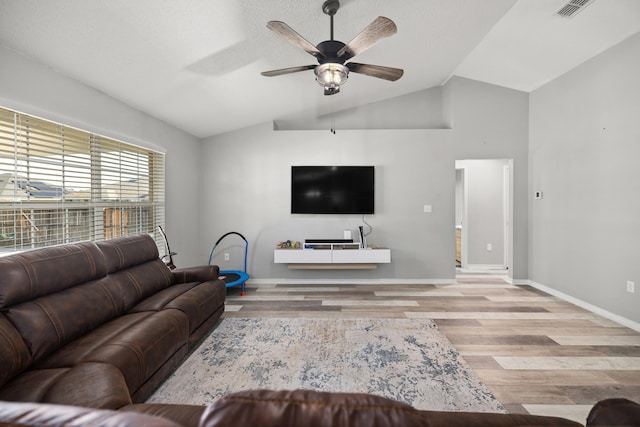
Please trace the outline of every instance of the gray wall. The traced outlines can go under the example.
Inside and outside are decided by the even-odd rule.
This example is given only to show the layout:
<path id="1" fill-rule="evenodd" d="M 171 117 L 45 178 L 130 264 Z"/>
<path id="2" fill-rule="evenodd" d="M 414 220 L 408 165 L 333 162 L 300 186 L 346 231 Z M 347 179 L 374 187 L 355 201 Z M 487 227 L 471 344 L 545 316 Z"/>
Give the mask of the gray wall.
<path id="1" fill-rule="evenodd" d="M 437 129 L 448 128 L 443 117 L 443 87 L 434 87 L 392 98 L 362 107 L 343 110 L 336 114 L 323 115 L 319 117 L 311 117 L 280 119 L 274 121 L 275 128 L 281 130 L 328 130 L 333 124 L 338 130 L 352 129 Z M 393 114 L 401 109 L 402 114 Z"/>
<path id="2" fill-rule="evenodd" d="M 200 143 L 198 139 L 126 105 L 88 86 L 66 77 L 0 46 L 0 105 L 29 114 L 127 142 L 166 151 L 166 229 L 169 235 L 172 249 L 178 253 L 175 262 L 179 265 L 192 265 L 203 260 L 199 250 L 199 234 L 196 226 L 199 222 L 200 171 L 198 167 L 199 161 Z"/>
<path id="3" fill-rule="evenodd" d="M 640 250 L 638 243 L 640 231 L 640 174 L 638 163 L 640 156 L 640 35 L 639 33 L 532 93 L 531 98 L 530 139 L 531 191 L 543 190 L 543 199 L 531 201 L 530 258 L 530 279 L 634 321 L 640 322 Z M 633 294 L 626 291 L 626 280 L 635 281 L 637 291 Z"/>
<path id="4" fill-rule="evenodd" d="M 529 168 L 528 164 L 529 112 L 529 94 L 454 76 L 447 84 L 445 91 L 446 106 L 450 104 L 451 112 L 445 116 L 452 126 L 455 140 L 454 155 L 456 160 L 475 159 L 498 159 L 513 160 L 511 193 L 512 214 L 509 240 L 512 242 L 512 254 L 508 262 L 511 268 L 508 274 L 515 280 L 528 279 L 528 217 L 529 203 L 528 190 Z"/>
<path id="5" fill-rule="evenodd" d="M 518 193 L 515 197 L 515 250 L 517 262 L 513 271 L 515 278 L 527 278 L 527 178 L 528 94 L 460 78 L 453 78 L 442 91 L 449 99 L 441 104 L 454 110 L 433 112 L 436 121 L 449 116 L 455 125 L 453 129 L 379 130 L 339 130 L 335 136 L 327 130 L 274 131 L 271 123 L 205 139 L 202 153 L 203 186 L 203 242 L 201 251 L 206 252 L 219 236 L 230 230 L 241 231 L 251 242 L 249 270 L 254 279 L 283 279 L 452 280 L 455 275 L 454 221 L 455 217 L 455 158 L 515 159 L 515 180 Z M 340 238 L 344 229 L 354 229 L 363 222 L 359 216 L 294 215 L 289 214 L 290 166 L 297 164 L 370 164 L 376 166 L 376 214 L 364 218 L 374 227 L 368 242 L 392 248 L 392 263 L 373 271 L 290 271 L 283 265 L 273 265 L 273 250 L 278 241 L 311 238 Z M 389 114 L 400 116 L 413 109 L 412 102 L 389 109 L 388 103 L 379 105 Z M 225 268 L 235 267 L 221 260 L 225 248 L 213 259 Z M 425 204 L 432 205 L 433 213 L 422 212 Z M 372 104 L 366 111 L 376 110 Z"/>
<path id="6" fill-rule="evenodd" d="M 227 231 L 239 231 L 250 240 L 249 270 L 254 279 L 286 278 L 291 279 L 452 279 L 454 275 L 454 243 L 450 235 L 441 233 L 443 229 L 454 230 L 454 165 L 450 138 L 451 132 L 447 130 L 407 130 L 339 131 L 334 135 L 327 131 L 272 131 L 270 123 L 210 139 L 203 147 L 203 177 L 205 182 L 203 198 L 203 235 L 210 245 Z M 356 230 L 363 223 L 360 215 L 290 215 L 290 169 L 292 165 L 374 165 L 376 169 L 376 213 L 364 218 L 374 229 L 368 237 L 368 243 L 391 248 L 393 263 L 382 265 L 375 271 L 291 271 L 284 265 L 273 265 L 273 251 L 277 242 L 283 240 L 302 241 L 306 238 L 342 238 L 344 229 Z M 225 269 L 234 266 L 222 260 L 222 249 L 214 261 Z M 423 212 L 423 204 L 432 204 L 433 212 L 427 215 Z"/>

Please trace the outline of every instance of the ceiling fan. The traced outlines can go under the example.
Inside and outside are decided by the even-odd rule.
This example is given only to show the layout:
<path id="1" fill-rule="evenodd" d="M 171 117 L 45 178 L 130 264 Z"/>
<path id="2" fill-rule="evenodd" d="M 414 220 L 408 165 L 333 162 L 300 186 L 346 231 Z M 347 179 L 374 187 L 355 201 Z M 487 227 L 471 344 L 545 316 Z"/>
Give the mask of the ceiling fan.
<path id="1" fill-rule="evenodd" d="M 338 93 L 341 87 L 347 80 L 349 72 L 362 74 L 391 81 L 396 81 L 404 74 L 402 69 L 352 62 L 346 62 L 356 55 L 365 51 L 375 44 L 379 39 L 393 35 L 398 31 L 394 22 L 388 18 L 379 16 L 347 44 L 333 39 L 333 18 L 340 6 L 339 0 L 328 0 L 323 3 L 322 9 L 324 13 L 330 17 L 330 40 L 324 41 L 315 46 L 313 45 L 285 23 L 280 21 L 268 21 L 267 27 L 290 43 L 315 57 L 320 65 L 306 65 L 262 72 L 263 76 L 270 77 L 314 69 L 317 82 L 324 87 L 324 95 L 332 95 Z"/>

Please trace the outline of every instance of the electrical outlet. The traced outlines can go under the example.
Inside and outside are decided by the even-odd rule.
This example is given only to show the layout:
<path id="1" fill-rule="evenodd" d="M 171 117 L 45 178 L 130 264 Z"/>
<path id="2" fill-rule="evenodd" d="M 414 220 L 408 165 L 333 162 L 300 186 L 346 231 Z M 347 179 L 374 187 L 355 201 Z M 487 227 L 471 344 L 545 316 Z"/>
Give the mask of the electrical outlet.
<path id="1" fill-rule="evenodd" d="M 225 261 L 229 261 L 230 258 L 229 253 L 224 253 L 224 259 Z"/>
<path id="2" fill-rule="evenodd" d="M 634 293 L 635 291 L 635 283 L 632 281 L 627 281 L 627 291 L 631 293 Z"/>
<path id="3" fill-rule="evenodd" d="M 492 251 L 492 245 L 493 244 L 489 243 L 487 245 L 487 251 Z"/>

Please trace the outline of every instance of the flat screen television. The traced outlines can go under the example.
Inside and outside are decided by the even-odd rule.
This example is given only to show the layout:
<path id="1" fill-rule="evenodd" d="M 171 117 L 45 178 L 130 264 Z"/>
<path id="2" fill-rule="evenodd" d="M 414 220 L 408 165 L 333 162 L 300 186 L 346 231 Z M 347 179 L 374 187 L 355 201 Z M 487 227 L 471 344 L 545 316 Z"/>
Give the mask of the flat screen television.
<path id="1" fill-rule="evenodd" d="M 374 214 L 374 166 L 291 166 L 291 213 L 296 214 Z"/>

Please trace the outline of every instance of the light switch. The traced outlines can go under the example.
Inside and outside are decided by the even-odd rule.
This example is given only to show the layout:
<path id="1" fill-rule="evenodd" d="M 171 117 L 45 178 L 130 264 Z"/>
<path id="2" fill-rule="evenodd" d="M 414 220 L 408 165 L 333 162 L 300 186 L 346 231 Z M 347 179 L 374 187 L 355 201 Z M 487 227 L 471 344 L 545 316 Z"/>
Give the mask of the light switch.
<path id="1" fill-rule="evenodd" d="M 424 205 L 424 213 L 431 213 L 432 211 L 432 206 L 430 205 Z"/>

